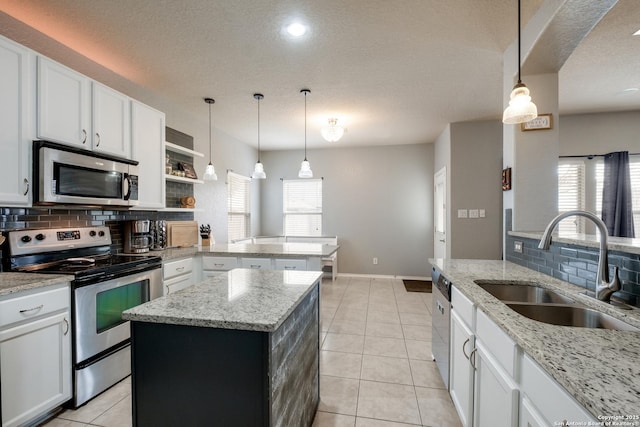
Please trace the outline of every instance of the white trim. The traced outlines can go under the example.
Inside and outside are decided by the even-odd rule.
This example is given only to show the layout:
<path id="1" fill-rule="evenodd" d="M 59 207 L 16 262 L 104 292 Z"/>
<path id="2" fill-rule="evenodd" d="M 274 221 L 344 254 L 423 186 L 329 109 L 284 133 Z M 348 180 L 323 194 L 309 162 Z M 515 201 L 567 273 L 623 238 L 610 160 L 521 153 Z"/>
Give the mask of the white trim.
<path id="1" fill-rule="evenodd" d="M 431 277 L 421 276 L 409 276 L 387 275 L 364 274 L 346 273 L 338 273 L 338 277 L 347 277 L 362 278 L 385 279 L 393 279 L 420 280 L 431 281 Z"/>

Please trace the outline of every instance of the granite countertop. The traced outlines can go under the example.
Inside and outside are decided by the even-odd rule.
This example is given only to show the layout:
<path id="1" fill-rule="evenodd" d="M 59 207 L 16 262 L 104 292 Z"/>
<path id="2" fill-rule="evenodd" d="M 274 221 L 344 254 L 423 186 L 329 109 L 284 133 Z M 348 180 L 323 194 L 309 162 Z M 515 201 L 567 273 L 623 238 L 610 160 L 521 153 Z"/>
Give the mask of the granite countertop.
<path id="1" fill-rule="evenodd" d="M 267 257 L 274 256 L 285 257 L 308 256 L 319 256 L 326 257 L 331 255 L 337 251 L 339 247 L 338 245 L 332 245 L 316 243 L 262 243 L 260 244 L 215 244 L 207 248 L 201 248 L 199 253 L 220 256 L 227 256 L 231 255 L 242 256 Z"/>
<path id="2" fill-rule="evenodd" d="M 534 321 L 518 314 L 474 283 L 476 279 L 497 280 L 517 280 L 532 281 L 570 297 L 585 305 L 611 315 L 632 325 L 640 328 L 640 310 L 625 311 L 582 294 L 583 288 L 550 277 L 507 261 L 432 259 L 431 263 L 443 272 L 453 285 L 472 301 L 509 335 L 518 345 L 595 417 L 610 415 L 637 415 L 640 402 L 640 332 L 558 326 Z"/>
<path id="3" fill-rule="evenodd" d="M 215 244 L 209 247 L 205 247 L 197 246 L 185 248 L 171 248 L 160 251 L 151 251 L 145 254 L 147 256 L 152 255 L 161 257 L 163 261 L 167 261 L 175 259 L 190 257 L 200 254 L 216 256 L 228 256 L 279 257 L 286 258 L 314 256 L 328 257 L 334 253 L 339 249 L 339 245 L 331 245 L 315 243 L 272 243 L 270 244 Z"/>
<path id="4" fill-rule="evenodd" d="M 589 247 L 599 248 L 600 242 L 598 235 L 594 235 L 579 233 L 554 233 L 552 236 L 552 242 L 564 243 Z M 640 254 L 640 238 L 631 238 L 613 237 L 609 236 L 607 239 L 607 246 L 610 251 L 617 251 L 636 254 Z M 540 240 L 544 232 L 530 232 L 510 231 L 508 234 L 512 236 Z"/>
<path id="5" fill-rule="evenodd" d="M 130 309 L 123 313 L 123 319 L 134 321 L 215 328 L 269 332 L 275 331 L 321 278 L 322 272 L 242 269 L 235 269 L 206 279 L 201 283 Z"/>
<path id="6" fill-rule="evenodd" d="M 74 279 L 75 276 L 55 274 L 27 273 L 19 272 L 7 272 L 3 273 L 0 273 L 0 297 L 15 293 L 63 283 L 68 282 Z"/>

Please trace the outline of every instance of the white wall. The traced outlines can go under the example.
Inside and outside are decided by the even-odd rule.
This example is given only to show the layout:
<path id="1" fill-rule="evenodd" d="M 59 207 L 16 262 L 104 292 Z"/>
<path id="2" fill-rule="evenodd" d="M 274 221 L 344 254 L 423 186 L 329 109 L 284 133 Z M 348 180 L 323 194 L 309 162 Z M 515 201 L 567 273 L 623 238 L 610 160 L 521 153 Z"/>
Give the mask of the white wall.
<path id="1" fill-rule="evenodd" d="M 430 276 L 430 266 L 427 260 L 433 253 L 433 144 L 386 146 L 308 150 L 308 157 L 315 177 L 323 177 L 323 235 L 338 235 L 341 248 L 339 252 L 339 272 L 344 273 L 410 276 Z M 303 156 L 302 150 L 262 152 L 262 159 L 268 178 L 262 184 L 262 234 L 282 234 L 282 178 L 295 179 Z M 378 257 L 379 265 L 373 265 L 372 257 Z"/>

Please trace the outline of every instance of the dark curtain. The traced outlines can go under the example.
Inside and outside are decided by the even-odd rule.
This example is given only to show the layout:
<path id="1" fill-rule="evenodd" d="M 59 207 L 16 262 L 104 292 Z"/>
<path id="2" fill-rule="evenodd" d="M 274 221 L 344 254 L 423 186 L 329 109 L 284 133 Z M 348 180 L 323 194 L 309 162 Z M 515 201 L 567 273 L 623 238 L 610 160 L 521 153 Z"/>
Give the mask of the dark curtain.
<path id="1" fill-rule="evenodd" d="M 627 151 L 610 153 L 604 156 L 604 181 L 602 199 L 602 220 L 606 225 L 610 236 L 625 237 L 635 237 L 633 220 L 632 197 L 629 164 L 629 154 Z"/>

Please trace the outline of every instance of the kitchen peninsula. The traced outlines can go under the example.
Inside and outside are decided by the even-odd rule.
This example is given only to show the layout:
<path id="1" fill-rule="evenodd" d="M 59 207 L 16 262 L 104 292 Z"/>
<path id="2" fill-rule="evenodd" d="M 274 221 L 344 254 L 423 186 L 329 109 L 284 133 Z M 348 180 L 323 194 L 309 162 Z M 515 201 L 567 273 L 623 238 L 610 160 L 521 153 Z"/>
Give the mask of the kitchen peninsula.
<path id="1" fill-rule="evenodd" d="M 123 318 L 132 322 L 132 385 L 134 425 L 221 425 L 262 425 L 266 426 L 311 425 L 319 401 L 319 314 L 320 272 L 235 269 L 206 279 L 199 284 L 123 312 Z"/>

